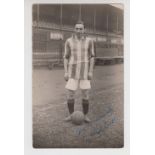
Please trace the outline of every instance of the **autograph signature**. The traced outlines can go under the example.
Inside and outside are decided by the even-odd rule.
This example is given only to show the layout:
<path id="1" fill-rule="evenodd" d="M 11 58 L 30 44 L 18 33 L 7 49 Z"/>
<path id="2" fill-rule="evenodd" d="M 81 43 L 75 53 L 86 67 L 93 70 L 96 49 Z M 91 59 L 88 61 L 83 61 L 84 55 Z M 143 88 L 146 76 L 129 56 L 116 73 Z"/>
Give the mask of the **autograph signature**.
<path id="1" fill-rule="evenodd" d="M 86 137 L 86 135 L 89 136 L 97 136 L 97 137 L 101 136 L 102 133 L 103 135 L 103 131 L 104 133 L 106 129 L 112 126 L 112 123 L 113 125 L 116 121 L 116 118 L 114 116 L 109 120 L 108 121 L 103 119 L 103 118 L 105 115 L 104 113 L 104 115 L 92 122 L 90 125 L 77 128 L 76 128 L 74 132 L 76 136 L 84 135 L 83 134 L 84 132 Z M 112 114 L 112 110 L 110 108 L 109 110 L 106 114 L 108 113 L 110 115 Z"/>

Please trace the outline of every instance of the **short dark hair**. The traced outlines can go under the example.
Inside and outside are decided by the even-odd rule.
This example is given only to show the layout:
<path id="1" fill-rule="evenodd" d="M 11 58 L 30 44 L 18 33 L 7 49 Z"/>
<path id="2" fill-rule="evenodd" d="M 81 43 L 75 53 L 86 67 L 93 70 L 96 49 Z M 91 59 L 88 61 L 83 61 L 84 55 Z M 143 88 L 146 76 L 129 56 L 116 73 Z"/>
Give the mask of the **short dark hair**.
<path id="1" fill-rule="evenodd" d="M 76 24 L 83 24 L 84 26 L 84 22 L 82 20 L 78 20 Z"/>
<path id="2" fill-rule="evenodd" d="M 84 22 L 82 20 L 78 20 L 76 23 L 76 24 L 80 24 L 84 25 Z"/>

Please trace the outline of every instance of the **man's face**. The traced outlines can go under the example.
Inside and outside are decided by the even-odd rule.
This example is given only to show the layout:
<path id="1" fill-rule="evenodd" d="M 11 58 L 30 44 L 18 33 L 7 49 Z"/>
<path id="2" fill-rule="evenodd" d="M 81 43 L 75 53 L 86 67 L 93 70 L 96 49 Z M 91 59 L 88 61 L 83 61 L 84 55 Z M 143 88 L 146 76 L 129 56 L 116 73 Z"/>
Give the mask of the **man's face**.
<path id="1" fill-rule="evenodd" d="M 80 35 L 84 33 L 84 25 L 82 24 L 76 24 L 75 27 L 75 33 L 78 35 Z"/>

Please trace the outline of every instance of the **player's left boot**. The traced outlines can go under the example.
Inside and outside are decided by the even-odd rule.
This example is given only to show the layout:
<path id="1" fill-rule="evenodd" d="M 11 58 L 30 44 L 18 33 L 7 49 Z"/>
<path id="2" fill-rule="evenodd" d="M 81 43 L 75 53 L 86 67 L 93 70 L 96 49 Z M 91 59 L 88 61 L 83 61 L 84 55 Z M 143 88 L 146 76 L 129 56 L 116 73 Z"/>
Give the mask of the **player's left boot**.
<path id="1" fill-rule="evenodd" d="M 84 120 L 86 123 L 90 123 L 92 121 L 87 117 L 89 116 L 85 115 Z"/>
<path id="2" fill-rule="evenodd" d="M 83 111 L 85 118 L 84 116 L 84 121 L 87 123 L 91 122 L 87 115 L 89 107 L 89 101 L 87 99 L 83 99 L 82 101 Z"/>

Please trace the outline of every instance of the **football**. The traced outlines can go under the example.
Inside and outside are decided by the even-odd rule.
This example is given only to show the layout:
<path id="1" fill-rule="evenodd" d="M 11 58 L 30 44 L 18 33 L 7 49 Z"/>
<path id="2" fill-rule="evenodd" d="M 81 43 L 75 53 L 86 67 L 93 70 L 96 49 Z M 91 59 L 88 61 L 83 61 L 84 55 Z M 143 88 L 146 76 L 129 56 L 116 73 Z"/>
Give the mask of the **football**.
<path id="1" fill-rule="evenodd" d="M 84 114 L 80 111 L 75 111 L 71 116 L 72 122 L 77 125 L 79 125 L 83 123 L 84 121 Z"/>

